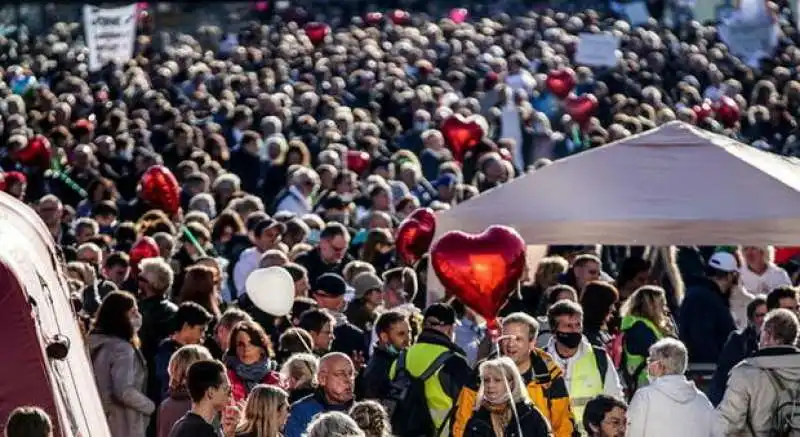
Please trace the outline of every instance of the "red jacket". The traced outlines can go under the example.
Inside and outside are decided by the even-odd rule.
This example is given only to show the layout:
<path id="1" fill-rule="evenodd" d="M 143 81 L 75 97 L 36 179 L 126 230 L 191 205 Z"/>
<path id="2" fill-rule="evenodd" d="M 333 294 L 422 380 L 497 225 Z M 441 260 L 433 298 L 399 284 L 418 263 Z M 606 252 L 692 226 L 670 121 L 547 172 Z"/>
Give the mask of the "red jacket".
<path id="1" fill-rule="evenodd" d="M 227 372 L 231 386 L 232 391 L 232 395 L 235 401 L 239 402 L 246 399 L 249 393 L 244 382 L 232 369 L 228 369 Z M 288 386 L 282 375 L 278 372 L 274 371 L 269 371 L 261 382 L 264 384 L 277 386 L 282 388 L 288 390 Z"/>

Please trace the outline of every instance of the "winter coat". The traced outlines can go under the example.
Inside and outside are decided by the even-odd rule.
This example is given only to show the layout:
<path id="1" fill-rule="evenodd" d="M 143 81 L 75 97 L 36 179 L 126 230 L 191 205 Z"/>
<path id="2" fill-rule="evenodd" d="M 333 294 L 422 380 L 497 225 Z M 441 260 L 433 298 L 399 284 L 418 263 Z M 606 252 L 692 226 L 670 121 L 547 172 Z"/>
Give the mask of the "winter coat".
<path id="1" fill-rule="evenodd" d="M 552 437 L 552 432 L 550 426 L 540 411 L 530 404 L 525 402 L 520 402 L 516 404 L 516 411 L 519 418 L 519 428 L 514 415 L 506 427 L 502 436 L 497 436 L 494 431 L 491 420 L 490 412 L 486 409 L 482 407 L 475 412 L 467 423 L 465 434 L 472 437 Z M 518 434 L 521 428 L 522 435 Z"/>
<path id="2" fill-rule="evenodd" d="M 167 398 L 163 401 L 159 407 L 157 418 L 157 433 L 156 437 L 169 437 L 170 432 L 174 424 L 191 409 L 191 400 L 187 391 L 185 389 L 171 392 Z"/>
<path id="3" fill-rule="evenodd" d="M 96 382 L 112 437 L 141 437 L 145 435 L 150 416 L 154 413 L 156 406 L 146 395 L 147 369 L 144 358 L 139 350 L 135 349 L 131 343 L 123 339 L 93 332 L 89 337 L 89 348 Z"/>
<path id="4" fill-rule="evenodd" d="M 693 382 L 689 381 L 682 375 L 667 375 L 658 378 L 636 392 L 630 405 L 627 416 L 629 421 L 626 437 L 712 437 L 713 433 L 715 414 L 714 409 L 707 397 L 699 391 Z"/>
<path id="5" fill-rule="evenodd" d="M 800 349 L 790 346 L 764 348 L 755 353 L 753 357 L 746 359 L 732 369 L 724 397 L 717 409 L 717 423 L 720 435 L 731 436 L 752 436 L 751 427 L 757 437 L 769 437 L 775 404 L 778 402 L 778 389 L 770 378 L 770 371 L 782 381 L 784 386 L 796 389 L 800 383 Z"/>
<path id="6" fill-rule="evenodd" d="M 728 337 L 736 328 L 728 303 L 716 284 L 708 278 L 688 289 L 680 310 L 678 325 L 680 332 L 680 338 L 688 349 L 690 362 L 707 363 L 716 363 L 723 347 Z"/>
<path id="7" fill-rule="evenodd" d="M 369 360 L 363 373 L 363 391 L 361 399 L 380 399 L 388 393 L 390 389 L 389 373 L 392 363 L 397 359 L 398 354 L 391 351 L 387 348 L 382 346 L 377 346 L 373 351 L 373 353 Z"/>
<path id="8" fill-rule="evenodd" d="M 326 402 L 324 392 L 318 391 L 313 394 L 306 397 L 292 404 L 288 420 L 284 427 L 284 437 L 301 437 L 306 431 L 308 424 L 320 413 L 331 411 L 348 412 L 353 403 L 353 400 L 343 405 L 333 405 Z"/>
<path id="9" fill-rule="evenodd" d="M 719 405 L 726 389 L 731 369 L 740 362 L 758 351 L 759 335 L 755 327 L 751 325 L 741 331 L 736 331 L 731 334 L 722 351 L 709 387 L 707 391 L 709 399 L 715 406 Z"/>

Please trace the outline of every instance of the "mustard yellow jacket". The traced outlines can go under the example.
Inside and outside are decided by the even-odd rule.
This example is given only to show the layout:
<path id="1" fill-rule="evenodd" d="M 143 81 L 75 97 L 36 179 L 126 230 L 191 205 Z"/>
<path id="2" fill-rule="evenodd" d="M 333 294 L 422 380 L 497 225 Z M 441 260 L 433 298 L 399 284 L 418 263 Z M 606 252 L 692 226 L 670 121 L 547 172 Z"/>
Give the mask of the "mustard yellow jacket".
<path id="1" fill-rule="evenodd" d="M 532 369 L 525 376 L 528 394 L 533 403 L 550 423 L 554 437 L 572 437 L 574 432 L 574 422 L 567 388 L 562 371 L 546 351 L 536 348 L 531 355 Z M 451 434 L 455 437 L 464 437 L 466 425 L 474 411 L 479 383 L 476 379 L 474 383 L 465 386 L 459 394 Z"/>

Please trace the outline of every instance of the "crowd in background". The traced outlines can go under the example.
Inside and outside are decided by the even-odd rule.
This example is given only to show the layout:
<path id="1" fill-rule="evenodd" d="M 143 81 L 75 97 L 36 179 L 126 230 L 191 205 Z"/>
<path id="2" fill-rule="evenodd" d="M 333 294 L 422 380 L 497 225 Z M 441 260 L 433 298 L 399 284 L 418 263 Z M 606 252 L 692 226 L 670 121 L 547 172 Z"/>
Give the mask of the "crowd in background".
<path id="1" fill-rule="evenodd" d="M 34 206 L 63 254 L 78 320 L 84 330 L 99 392 L 113 437 L 438 436 L 652 436 L 769 435 L 777 430 L 798 432 L 791 407 L 800 404 L 788 388 L 799 384 L 797 265 L 774 263 L 772 247 L 642 247 L 550 246 L 548 257 L 531 267 L 502 310 L 499 338 L 487 334 L 484 320 L 458 301 L 427 305 L 427 257 L 408 267 L 396 256 L 394 232 L 401 221 L 421 206 L 441 212 L 550 162 L 679 120 L 785 155 L 797 153 L 800 82 L 798 33 L 786 3 L 765 3 L 781 30 L 777 49 L 755 68 L 736 57 L 721 42 L 715 25 L 688 20 L 669 28 L 654 18 L 640 27 L 594 9 L 568 14 L 551 10 L 475 17 L 462 23 L 410 13 L 401 21 L 332 14 L 330 34 L 313 44 L 306 23 L 312 15 L 295 9 L 244 25 L 236 35 L 202 27 L 194 37 L 179 34 L 167 47 L 155 46 L 148 14 L 143 14 L 133 60 L 90 72 L 78 25 L 59 23 L 43 36 L 0 37 L 0 159 L 4 191 Z M 292 277 L 296 295 L 289 317 L 275 317 L 260 310 L 247 296 L 247 277 L 256 269 L 281 265 Z M 568 66 L 575 68 L 578 94 L 594 93 L 600 105 L 587 123 L 572 120 L 546 86 L 548 72 Z M 616 68 L 595 69 L 572 64 L 578 32 L 607 32 L 620 36 L 622 57 Z M 139 182 L 147 170 L 159 164 L 171 169 L 180 185 L 178 211 L 166 211 L 144 197 Z M 477 116 L 484 134 L 464 156 L 452 153 L 440 128 L 453 115 Z M 52 427 L 40 411 L 25 407 L 11 415 L 5 430 L 8 437 L 48 435 Z M 695 106 L 731 98 L 742 113 L 733 123 L 698 114 Z M 704 393 L 685 375 L 690 362 L 718 366 Z M 145 236 L 152 238 L 159 252 L 139 261 L 136 248 Z M 31 159 L 31 151 L 50 148 L 49 160 Z"/>

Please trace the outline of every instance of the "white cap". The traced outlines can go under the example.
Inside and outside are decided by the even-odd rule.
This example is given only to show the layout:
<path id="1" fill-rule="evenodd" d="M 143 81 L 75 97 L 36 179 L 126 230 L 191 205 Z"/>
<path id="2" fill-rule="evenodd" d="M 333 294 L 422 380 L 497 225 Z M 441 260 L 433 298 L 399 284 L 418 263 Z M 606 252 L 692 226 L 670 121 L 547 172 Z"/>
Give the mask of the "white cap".
<path id="1" fill-rule="evenodd" d="M 727 252 L 717 252 L 713 254 L 708 263 L 708 266 L 717 270 L 730 273 L 731 272 L 737 272 L 739 269 L 737 261 L 735 257 L 731 254 Z"/>

